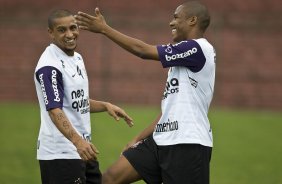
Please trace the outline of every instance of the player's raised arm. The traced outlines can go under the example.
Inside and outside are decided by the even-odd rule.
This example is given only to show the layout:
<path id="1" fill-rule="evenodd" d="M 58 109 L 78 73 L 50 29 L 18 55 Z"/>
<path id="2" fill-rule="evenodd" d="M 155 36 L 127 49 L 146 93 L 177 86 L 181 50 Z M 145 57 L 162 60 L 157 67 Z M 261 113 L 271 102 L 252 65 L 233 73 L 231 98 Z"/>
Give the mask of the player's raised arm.
<path id="1" fill-rule="evenodd" d="M 123 48 L 133 54 L 144 59 L 146 59 L 159 60 L 159 56 L 158 54 L 157 47 L 152 45 L 150 45 L 138 39 L 133 38 L 126 35 L 114 29 L 107 24 L 103 16 L 100 12 L 99 8 L 95 8 L 95 12 L 94 15 L 90 15 L 86 13 L 82 12 L 77 12 L 79 13 L 75 16 L 77 24 L 78 24 L 80 29 L 87 30 L 96 33 L 101 33 L 103 34 Z"/>

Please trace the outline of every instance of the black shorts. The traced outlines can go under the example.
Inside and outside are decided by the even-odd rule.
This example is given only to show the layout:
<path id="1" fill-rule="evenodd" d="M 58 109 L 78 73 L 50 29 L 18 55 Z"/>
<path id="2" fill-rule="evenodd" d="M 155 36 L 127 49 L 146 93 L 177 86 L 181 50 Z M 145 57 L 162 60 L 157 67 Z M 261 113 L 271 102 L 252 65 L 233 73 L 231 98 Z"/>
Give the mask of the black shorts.
<path id="1" fill-rule="evenodd" d="M 209 184 L 209 165 L 211 157 L 212 148 L 204 146 L 197 144 L 181 144 L 165 146 L 158 146 L 151 136 L 146 139 L 136 146 L 126 150 L 123 154 L 136 170 L 140 175 L 146 183 L 153 184 Z"/>
<path id="2" fill-rule="evenodd" d="M 85 162 L 83 160 L 77 159 L 57 159 L 55 160 L 39 160 L 41 175 L 42 184 L 101 184 L 101 177 L 102 177 L 101 173 L 99 169 L 99 164 L 97 161 L 93 161 Z"/>

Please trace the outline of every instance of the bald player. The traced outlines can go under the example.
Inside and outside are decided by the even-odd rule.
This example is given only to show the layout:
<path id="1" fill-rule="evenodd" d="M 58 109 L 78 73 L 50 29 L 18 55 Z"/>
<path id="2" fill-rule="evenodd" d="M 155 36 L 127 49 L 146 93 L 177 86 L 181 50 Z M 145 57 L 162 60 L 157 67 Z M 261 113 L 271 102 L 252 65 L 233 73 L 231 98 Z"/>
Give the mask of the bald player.
<path id="1" fill-rule="evenodd" d="M 126 50 L 135 55 L 144 59 L 156 60 L 160 62 L 164 68 L 169 68 L 167 79 L 161 105 L 161 112 L 158 118 L 129 142 L 121 157 L 111 166 L 107 170 L 103 175 L 102 183 L 111 184 L 109 183 L 122 184 L 131 183 L 139 180 L 143 180 L 147 183 L 154 184 L 208 184 L 210 164 L 213 143 L 211 126 L 208 117 L 209 107 L 213 97 L 215 77 L 215 51 L 213 46 L 204 38 L 204 34 L 210 22 L 210 17 L 207 8 L 197 1 L 189 1 L 177 7 L 170 23 L 173 43 L 162 45 L 150 45 L 142 41 L 123 34 L 109 26 L 97 7 L 93 16 L 79 11 L 75 18 L 80 28 L 86 30 L 97 33 L 101 33 Z"/>

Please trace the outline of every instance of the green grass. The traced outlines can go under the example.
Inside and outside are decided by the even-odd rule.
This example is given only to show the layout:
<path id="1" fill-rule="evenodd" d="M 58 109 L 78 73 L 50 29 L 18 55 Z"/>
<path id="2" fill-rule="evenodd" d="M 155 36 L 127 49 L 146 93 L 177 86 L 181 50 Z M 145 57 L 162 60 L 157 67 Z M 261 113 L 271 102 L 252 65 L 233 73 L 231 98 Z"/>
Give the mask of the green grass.
<path id="1" fill-rule="evenodd" d="M 213 108 L 210 115 L 214 136 L 214 146 L 211 164 L 211 184 L 282 184 L 282 163 L 281 159 L 282 151 L 282 147 L 280 141 L 282 137 L 282 113 L 276 112 L 259 112 L 242 110 L 238 111 L 224 110 Z M 0 110 L 1 114 L 0 119 L 0 184 L 40 184 L 40 177 L 38 163 L 36 159 L 36 144 L 39 125 L 39 110 L 37 104 L 28 104 L 0 103 Z M 116 122 L 105 113 L 92 114 L 93 141 L 100 152 L 99 159 L 102 172 L 117 159 L 122 149 L 129 140 L 155 119 L 159 112 L 159 108 L 155 107 L 139 106 L 123 106 L 126 110 L 135 120 L 135 126 L 132 128 L 128 128 L 123 121 Z"/>

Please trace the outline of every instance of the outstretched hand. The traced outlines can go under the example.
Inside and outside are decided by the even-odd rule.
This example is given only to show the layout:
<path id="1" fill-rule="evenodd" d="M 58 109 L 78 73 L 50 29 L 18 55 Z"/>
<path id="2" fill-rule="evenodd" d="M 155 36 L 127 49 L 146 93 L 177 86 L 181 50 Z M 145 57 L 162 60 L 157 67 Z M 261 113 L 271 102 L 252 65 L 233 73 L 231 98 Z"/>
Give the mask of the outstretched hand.
<path id="1" fill-rule="evenodd" d="M 86 30 L 97 33 L 102 33 L 104 29 L 107 25 L 105 20 L 101 13 L 100 12 L 99 8 L 95 8 L 95 13 L 93 16 L 86 13 L 82 12 L 79 11 L 77 15 L 74 16 L 78 25 L 80 29 L 85 30 Z"/>
<path id="2" fill-rule="evenodd" d="M 122 118 L 123 118 L 126 123 L 127 123 L 129 127 L 132 127 L 133 125 L 133 121 L 131 117 L 127 115 L 125 111 L 119 107 L 115 105 L 108 103 L 106 107 L 109 114 L 111 116 L 117 121 L 119 121 L 121 117 Z"/>

